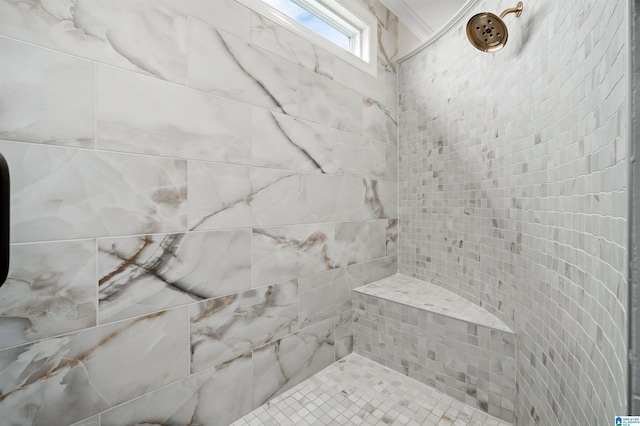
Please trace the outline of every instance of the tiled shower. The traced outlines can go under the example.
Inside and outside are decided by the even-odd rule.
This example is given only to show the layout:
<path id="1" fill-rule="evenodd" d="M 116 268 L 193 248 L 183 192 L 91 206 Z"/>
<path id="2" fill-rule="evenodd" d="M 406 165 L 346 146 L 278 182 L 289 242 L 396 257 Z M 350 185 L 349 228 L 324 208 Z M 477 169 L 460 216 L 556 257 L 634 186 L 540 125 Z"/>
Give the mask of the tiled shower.
<path id="1" fill-rule="evenodd" d="M 605 425 L 627 408 L 629 95 L 629 2 L 603 0 L 529 1 L 521 18 L 506 18 L 511 33 L 508 45 L 495 55 L 478 52 L 465 40 L 464 21 L 415 54 L 398 61 L 398 19 L 377 0 L 359 0 L 378 20 L 378 70 L 374 78 L 233 0 L 0 0 L 0 149 L 11 169 L 11 267 L 7 283 L 0 290 L 0 419 L 7 424 L 82 425 L 136 424 L 161 412 L 177 424 L 228 424 L 353 352 L 353 289 L 399 273 L 447 288 L 496 316 L 515 332 L 515 419 L 518 425 Z M 472 11 L 498 11 L 514 5 L 504 0 L 480 0 Z"/>

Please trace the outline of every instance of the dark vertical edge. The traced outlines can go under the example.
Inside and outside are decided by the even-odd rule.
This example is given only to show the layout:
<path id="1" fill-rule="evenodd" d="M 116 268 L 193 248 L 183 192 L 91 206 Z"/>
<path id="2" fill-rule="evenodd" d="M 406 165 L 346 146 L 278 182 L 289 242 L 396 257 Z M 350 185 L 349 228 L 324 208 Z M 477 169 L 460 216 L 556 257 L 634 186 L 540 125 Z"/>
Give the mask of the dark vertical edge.
<path id="1" fill-rule="evenodd" d="M 10 183 L 9 168 L 4 156 L 0 154 L 0 235 L 0 286 L 6 281 L 9 269 L 10 235 Z"/>

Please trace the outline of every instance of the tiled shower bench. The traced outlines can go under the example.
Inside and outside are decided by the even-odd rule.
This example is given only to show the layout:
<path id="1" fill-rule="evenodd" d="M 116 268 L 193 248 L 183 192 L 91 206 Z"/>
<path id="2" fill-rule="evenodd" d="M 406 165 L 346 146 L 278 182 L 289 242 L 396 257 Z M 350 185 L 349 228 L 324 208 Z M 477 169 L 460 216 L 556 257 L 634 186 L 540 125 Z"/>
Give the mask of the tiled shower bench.
<path id="1" fill-rule="evenodd" d="M 354 324 L 354 352 L 437 389 L 452 397 L 509 422 L 514 422 L 515 388 L 515 334 L 504 323 L 481 307 L 439 286 L 406 276 L 398 274 L 353 290 Z"/>

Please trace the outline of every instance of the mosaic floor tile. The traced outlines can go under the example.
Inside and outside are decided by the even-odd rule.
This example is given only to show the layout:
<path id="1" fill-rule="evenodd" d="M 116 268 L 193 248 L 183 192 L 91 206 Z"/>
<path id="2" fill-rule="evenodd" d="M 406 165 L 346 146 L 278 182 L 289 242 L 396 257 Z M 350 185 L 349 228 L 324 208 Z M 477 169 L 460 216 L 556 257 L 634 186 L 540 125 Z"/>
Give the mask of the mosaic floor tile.
<path id="1" fill-rule="evenodd" d="M 335 363 L 286 392 L 268 402 L 232 424 L 233 426 L 282 425 L 302 426 L 315 425 L 363 425 L 367 426 L 380 425 L 416 425 L 441 426 L 446 425 L 463 426 L 509 426 L 510 424 L 452 398 L 436 390 L 359 355 L 353 353 Z"/>

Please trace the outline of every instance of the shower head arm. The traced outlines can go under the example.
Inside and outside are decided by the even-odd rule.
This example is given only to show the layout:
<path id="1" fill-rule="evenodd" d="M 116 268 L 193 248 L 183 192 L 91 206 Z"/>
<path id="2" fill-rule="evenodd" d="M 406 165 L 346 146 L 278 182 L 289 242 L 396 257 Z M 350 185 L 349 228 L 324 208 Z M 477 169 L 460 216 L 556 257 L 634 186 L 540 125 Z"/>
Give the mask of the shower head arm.
<path id="1" fill-rule="evenodd" d="M 507 9 L 500 14 L 500 18 L 502 19 L 503 18 L 507 15 L 511 13 L 515 13 L 516 17 L 519 17 L 522 13 L 523 8 L 523 4 L 522 2 L 518 2 L 517 6 L 515 8 L 511 8 Z"/>

